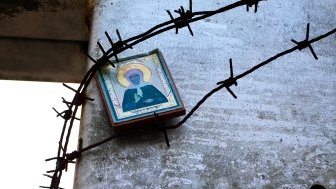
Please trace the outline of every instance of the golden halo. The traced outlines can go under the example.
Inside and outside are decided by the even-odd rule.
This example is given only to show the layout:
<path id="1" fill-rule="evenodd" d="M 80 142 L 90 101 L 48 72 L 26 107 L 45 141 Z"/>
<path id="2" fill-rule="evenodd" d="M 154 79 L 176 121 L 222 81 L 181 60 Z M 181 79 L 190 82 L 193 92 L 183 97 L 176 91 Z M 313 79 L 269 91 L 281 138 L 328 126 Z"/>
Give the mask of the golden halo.
<path id="1" fill-rule="evenodd" d="M 120 68 L 119 69 L 117 73 L 117 77 L 118 81 L 122 86 L 127 87 L 130 85 L 129 81 L 125 78 L 125 74 L 126 74 L 128 70 L 134 69 L 138 69 L 142 71 L 143 75 L 143 80 L 146 82 L 150 81 L 151 77 L 151 73 L 150 69 L 146 66 L 142 64 L 136 63 L 131 63 L 133 64 L 128 64 L 123 66 Z"/>

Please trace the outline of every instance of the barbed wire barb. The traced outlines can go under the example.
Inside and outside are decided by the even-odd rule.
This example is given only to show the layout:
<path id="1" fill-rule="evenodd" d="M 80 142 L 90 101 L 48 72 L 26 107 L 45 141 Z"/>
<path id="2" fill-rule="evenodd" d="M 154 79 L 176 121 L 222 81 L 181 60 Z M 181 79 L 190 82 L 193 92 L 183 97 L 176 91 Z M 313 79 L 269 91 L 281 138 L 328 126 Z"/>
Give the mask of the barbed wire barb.
<path id="1" fill-rule="evenodd" d="M 43 176 L 50 178 L 52 178 L 52 176 L 47 174 L 43 174 Z"/>
<path id="2" fill-rule="evenodd" d="M 119 53 L 115 51 L 114 46 L 113 40 L 111 38 L 107 32 L 105 30 L 105 34 L 108 40 L 111 45 L 111 48 L 113 51 L 116 62 L 120 62 L 119 61 L 117 54 Z M 115 67 L 114 63 L 110 64 L 114 67 Z"/>
<path id="3" fill-rule="evenodd" d="M 68 85 L 64 83 L 62 83 L 63 86 L 75 92 L 76 92 L 78 91 Z"/>
<path id="4" fill-rule="evenodd" d="M 174 12 L 179 14 L 180 16 L 176 18 L 174 18 L 169 10 L 166 10 L 166 11 L 170 17 L 173 22 L 175 26 L 175 30 L 177 35 L 179 30 L 179 29 L 185 27 L 187 27 L 189 31 L 192 36 L 194 35 L 189 23 L 189 20 L 192 19 L 193 15 L 191 11 L 193 10 L 188 10 L 186 13 L 183 7 L 182 5 L 178 10 L 174 10 Z"/>
<path id="5" fill-rule="evenodd" d="M 100 49 L 104 55 L 106 52 L 99 41 L 97 41 L 97 44 Z"/>
<path id="6" fill-rule="evenodd" d="M 52 109 L 57 113 L 56 117 L 61 117 L 66 120 L 69 120 L 72 116 L 72 110 L 68 109 L 69 110 L 65 110 L 62 112 L 57 111 L 54 107 Z M 65 115 L 62 115 L 63 114 Z"/>
<path id="7" fill-rule="evenodd" d="M 56 160 L 62 157 L 54 157 L 52 158 L 45 159 L 46 162 L 53 160 Z"/>
<path id="8" fill-rule="evenodd" d="M 241 0 L 246 3 L 246 9 L 248 13 L 249 11 L 249 7 L 255 6 L 255 8 L 254 12 L 257 13 L 258 7 L 259 2 L 262 1 L 267 1 L 265 0 Z"/>
<path id="9" fill-rule="evenodd" d="M 310 51 L 316 60 L 318 60 L 318 58 L 312 46 L 311 47 L 311 42 L 309 40 L 310 24 L 309 22 L 307 25 L 306 33 L 306 37 L 303 41 L 297 42 L 296 40 L 292 39 L 290 40 L 294 43 L 295 43 L 300 51 L 303 49 L 307 48 L 307 46 L 310 50 Z"/>
<path id="10" fill-rule="evenodd" d="M 53 189 L 63 189 L 65 188 L 57 187 L 58 188 L 44 186 L 39 186 L 40 188 Z"/>
<path id="11" fill-rule="evenodd" d="M 116 60 L 116 62 L 119 62 L 119 58 L 118 58 L 117 54 L 119 54 L 124 47 L 124 50 L 130 48 L 130 49 L 134 48 L 132 46 L 127 44 L 127 42 L 123 41 L 121 37 L 120 33 L 118 29 L 116 29 L 116 32 L 119 40 L 118 41 L 114 43 L 112 39 L 106 31 L 105 30 L 105 34 L 108 40 L 111 45 L 111 49 L 109 51 L 105 52 L 103 56 L 109 57 L 107 56 L 106 55 L 112 51 L 112 55 L 113 53 Z M 111 65 L 114 67 L 116 66 L 112 63 Z"/>
<path id="12" fill-rule="evenodd" d="M 98 61 L 96 60 L 88 54 L 86 53 L 83 54 L 86 55 L 90 60 L 96 64 L 98 64 Z"/>
<path id="13" fill-rule="evenodd" d="M 68 105 L 77 105 L 79 106 L 83 104 L 85 100 L 94 101 L 94 99 L 89 97 L 84 96 L 84 95 L 77 90 L 74 89 L 68 85 L 64 83 L 63 82 L 63 86 L 64 86 L 69 89 L 76 93 L 74 97 L 72 102 L 70 102 L 66 101 L 62 96 L 63 101 L 61 102 L 66 103 L 70 110 L 71 108 L 72 107 Z"/>
<path id="14" fill-rule="evenodd" d="M 170 147 L 170 145 L 168 136 L 167 132 L 165 128 L 165 124 L 163 120 L 161 118 L 158 113 L 154 112 L 154 116 L 155 116 L 157 122 L 162 129 L 162 130 L 164 134 L 165 140 L 168 147 L 169 149 Z"/>
<path id="15" fill-rule="evenodd" d="M 238 86 L 237 81 L 234 77 L 233 74 L 233 69 L 232 60 L 230 57 L 229 61 L 230 65 L 230 77 L 227 79 L 223 81 L 217 82 L 217 85 L 223 85 L 232 96 L 236 99 L 237 99 L 237 97 L 234 93 L 230 88 L 232 85 Z"/>
<path id="16" fill-rule="evenodd" d="M 132 49 L 133 49 L 133 47 L 129 45 L 124 41 L 122 39 L 120 33 L 118 29 L 116 29 L 116 31 L 119 41 L 118 41 L 114 44 L 118 47 L 115 48 L 121 49 L 122 47 L 126 47 Z"/>
<path id="17" fill-rule="evenodd" d="M 189 23 L 190 23 L 190 18 L 191 20 L 193 16 L 192 7 L 192 0 L 189 0 L 189 10 L 185 11 L 184 7 L 182 6 L 180 6 L 180 8 L 176 10 L 173 11 L 178 14 L 179 14 L 179 16 L 178 18 L 174 18 L 169 10 L 166 10 L 166 11 L 170 17 L 171 21 L 173 22 L 175 26 L 176 34 L 178 34 L 178 31 L 180 28 L 187 27 L 189 31 L 192 36 L 194 35 Z"/>
<path id="18" fill-rule="evenodd" d="M 100 62 L 104 62 L 106 61 L 113 67 L 115 67 L 113 62 L 107 58 L 106 54 L 107 56 L 107 54 L 105 50 L 99 41 L 97 41 L 97 44 L 100 50 L 102 51 L 103 55 L 99 60 L 96 61 Z"/>
<path id="19" fill-rule="evenodd" d="M 71 108 L 71 106 L 73 103 L 66 101 L 64 97 L 62 97 L 62 101 L 65 105 L 66 104 L 67 107 L 70 108 Z"/>

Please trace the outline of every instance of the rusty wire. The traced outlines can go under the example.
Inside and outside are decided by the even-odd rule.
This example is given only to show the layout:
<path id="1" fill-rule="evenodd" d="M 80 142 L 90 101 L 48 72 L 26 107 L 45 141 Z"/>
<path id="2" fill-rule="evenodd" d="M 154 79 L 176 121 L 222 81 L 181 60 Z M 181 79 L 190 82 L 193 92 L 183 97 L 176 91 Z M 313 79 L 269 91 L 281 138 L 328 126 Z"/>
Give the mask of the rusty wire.
<path id="1" fill-rule="evenodd" d="M 185 10 L 182 6 L 175 11 L 179 16 L 174 18 L 170 11 L 167 10 L 170 20 L 157 25 L 143 33 L 129 38 L 125 40 L 122 39 L 120 32 L 116 30 L 119 41 L 113 42 L 109 34 L 105 32 L 106 37 L 112 47 L 106 51 L 98 41 L 97 44 L 103 55 L 96 60 L 87 54 L 88 58 L 95 64 L 86 72 L 79 86 L 76 90 L 65 84 L 63 86 L 75 92 L 74 98 L 69 102 L 62 98 L 62 102 L 69 108 L 61 112 L 53 108 L 58 117 L 64 118 L 64 123 L 59 142 L 59 146 L 56 157 L 47 159 L 46 161 L 56 160 L 56 166 L 54 170 L 49 171 L 43 175 L 51 179 L 50 186 L 40 186 L 40 188 L 60 189 L 59 184 L 64 170 L 66 171 L 69 163 L 74 163 L 75 159 L 79 158 L 81 154 L 116 138 L 132 134 L 137 134 L 149 129 L 138 129 L 111 136 L 101 141 L 96 143 L 69 153 L 67 153 L 67 148 L 71 133 L 73 122 L 78 119 L 75 116 L 79 107 L 87 100 L 93 101 L 93 99 L 85 96 L 86 90 L 99 67 L 107 63 L 115 67 L 115 64 L 119 62 L 118 54 L 134 46 L 139 43 L 174 28 L 177 35 L 180 28 L 187 27 L 191 35 L 194 36 L 190 23 L 207 18 L 214 15 L 242 6 L 246 6 L 247 12 L 252 6 L 256 6 L 254 12 L 257 12 L 258 3 L 264 0 L 242 0 L 213 11 L 206 11 L 192 12 L 192 0 L 189 0 L 189 9 Z M 237 97 L 230 87 L 237 86 L 237 80 L 242 78 L 255 71 L 261 67 L 279 58 L 296 50 L 302 50 L 308 48 L 316 60 L 318 58 L 311 44 L 336 33 L 336 28 L 324 34 L 309 40 L 309 24 L 307 24 L 306 38 L 301 41 L 291 40 L 296 46 L 279 53 L 260 63 L 248 70 L 234 77 L 233 70 L 232 59 L 229 60 L 230 66 L 230 76 L 226 79 L 217 83 L 218 86 L 205 95 L 190 111 L 182 120 L 175 125 L 169 126 L 165 125 L 159 114 L 154 113 L 155 118 L 161 126 L 157 131 L 163 131 L 167 145 L 170 146 L 167 134 L 165 129 L 174 129 L 179 127 L 185 123 L 193 114 L 210 96 L 224 88 L 235 98 Z M 117 62 L 109 61 L 113 56 Z"/>

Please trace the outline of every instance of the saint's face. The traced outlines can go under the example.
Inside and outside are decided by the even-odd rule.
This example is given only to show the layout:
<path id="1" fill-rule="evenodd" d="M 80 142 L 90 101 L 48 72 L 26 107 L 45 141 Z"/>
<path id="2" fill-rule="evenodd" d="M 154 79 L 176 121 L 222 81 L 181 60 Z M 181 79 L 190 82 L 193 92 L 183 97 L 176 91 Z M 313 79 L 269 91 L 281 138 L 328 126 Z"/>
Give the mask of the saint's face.
<path id="1" fill-rule="evenodd" d="M 132 83 L 135 87 L 136 86 L 140 84 L 140 75 L 136 73 L 132 74 L 127 78 L 132 82 Z"/>

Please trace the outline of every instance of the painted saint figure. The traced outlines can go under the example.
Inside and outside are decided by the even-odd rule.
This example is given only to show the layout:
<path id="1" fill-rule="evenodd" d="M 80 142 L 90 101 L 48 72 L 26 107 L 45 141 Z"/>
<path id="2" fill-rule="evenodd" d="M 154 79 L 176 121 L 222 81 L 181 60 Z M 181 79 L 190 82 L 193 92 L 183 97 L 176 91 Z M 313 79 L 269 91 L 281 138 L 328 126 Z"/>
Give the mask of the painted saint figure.
<path id="1" fill-rule="evenodd" d="M 168 102 L 167 98 L 154 86 L 152 84 L 148 83 L 143 80 L 144 76 L 144 74 L 141 70 L 136 68 L 132 68 L 126 72 L 124 76 L 130 84 L 128 88 L 124 93 L 123 101 L 122 103 L 122 107 L 124 112 L 149 106 L 150 106 L 158 104 Z"/>

